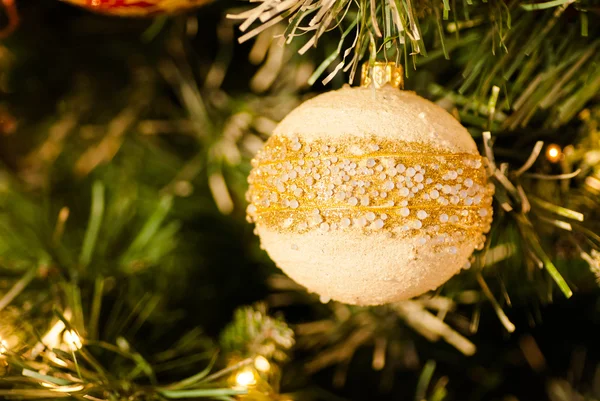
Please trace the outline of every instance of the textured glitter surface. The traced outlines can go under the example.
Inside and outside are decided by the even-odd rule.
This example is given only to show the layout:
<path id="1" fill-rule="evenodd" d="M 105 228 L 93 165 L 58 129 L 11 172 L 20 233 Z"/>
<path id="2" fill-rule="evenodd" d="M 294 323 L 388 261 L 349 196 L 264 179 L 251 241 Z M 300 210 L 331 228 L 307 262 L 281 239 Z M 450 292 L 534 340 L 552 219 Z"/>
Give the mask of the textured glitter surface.
<path id="1" fill-rule="evenodd" d="M 399 140 L 405 143 L 417 143 L 429 146 L 437 153 L 466 153 L 479 154 L 475 143 L 469 133 L 455 118 L 442 108 L 410 91 L 400 90 L 387 86 L 381 89 L 354 87 L 346 87 L 319 95 L 306 101 L 288 115 L 275 129 L 274 134 L 290 137 L 299 136 L 305 141 L 320 140 L 343 142 L 363 138 L 367 139 L 373 135 L 392 140 Z"/>
<path id="2" fill-rule="evenodd" d="M 249 176 L 248 213 L 250 221 L 277 230 L 300 233 L 312 230 L 330 231 L 341 230 L 357 230 L 366 235 L 375 231 L 384 231 L 395 237 L 418 236 L 423 243 L 448 246 L 464 239 L 478 238 L 478 246 L 482 245 L 492 219 L 491 205 L 493 190 L 487 181 L 481 156 L 465 153 L 438 154 L 428 146 L 374 138 L 343 142 L 317 141 L 305 143 L 296 138 L 272 136 L 253 161 L 254 168 Z"/>
<path id="3" fill-rule="evenodd" d="M 248 219 L 253 222 L 262 247 L 282 270 L 297 282 L 326 299 L 361 305 L 375 305 L 412 298 L 438 287 L 463 268 L 467 268 L 474 249 L 481 247 L 492 220 L 492 187 L 487 184 L 484 163 L 471 136 L 454 117 L 438 106 L 414 93 L 386 86 L 380 89 L 348 87 L 322 94 L 305 102 L 289 114 L 277 127 L 263 149 L 255 157 L 249 178 Z"/>

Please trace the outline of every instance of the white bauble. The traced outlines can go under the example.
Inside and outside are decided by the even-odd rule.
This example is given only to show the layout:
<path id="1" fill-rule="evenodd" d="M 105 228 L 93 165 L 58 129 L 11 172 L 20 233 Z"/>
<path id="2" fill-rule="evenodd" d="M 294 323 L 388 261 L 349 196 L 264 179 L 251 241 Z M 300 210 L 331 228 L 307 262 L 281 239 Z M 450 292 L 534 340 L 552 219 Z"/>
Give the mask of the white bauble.
<path id="1" fill-rule="evenodd" d="M 323 94 L 305 102 L 286 117 L 253 161 L 253 169 L 249 177 L 248 218 L 254 222 L 263 247 L 282 270 L 298 283 L 328 299 L 359 305 L 374 305 L 407 299 L 437 288 L 466 265 L 474 249 L 481 247 L 491 222 L 493 189 L 488 185 L 483 161 L 471 136 L 448 112 L 414 93 L 387 86 L 383 88 L 347 88 Z"/>

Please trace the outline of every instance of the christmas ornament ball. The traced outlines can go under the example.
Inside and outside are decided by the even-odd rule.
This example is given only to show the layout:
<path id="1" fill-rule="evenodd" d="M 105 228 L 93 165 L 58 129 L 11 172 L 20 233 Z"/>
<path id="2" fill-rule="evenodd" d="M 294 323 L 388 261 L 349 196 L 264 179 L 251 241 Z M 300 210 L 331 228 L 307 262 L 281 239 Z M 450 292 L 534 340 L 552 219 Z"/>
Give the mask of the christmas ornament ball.
<path id="1" fill-rule="evenodd" d="M 389 84 L 377 89 L 377 82 L 393 83 L 394 70 L 384 64 L 370 76 L 375 78 L 371 87 L 348 87 L 320 95 L 307 101 L 291 112 L 278 126 L 263 148 L 252 161 L 253 168 L 249 176 L 247 219 L 253 222 L 262 246 L 277 265 L 295 281 L 321 296 L 323 302 L 331 299 L 356 305 L 374 305 L 408 299 L 438 287 L 466 266 L 473 251 L 482 247 L 491 223 L 493 187 L 488 183 L 483 161 L 470 134 L 445 110 L 412 92 L 403 91 Z"/>
<path id="2" fill-rule="evenodd" d="M 62 0 L 95 12 L 117 16 L 134 17 L 142 17 L 176 13 L 208 3 L 211 0 Z"/>

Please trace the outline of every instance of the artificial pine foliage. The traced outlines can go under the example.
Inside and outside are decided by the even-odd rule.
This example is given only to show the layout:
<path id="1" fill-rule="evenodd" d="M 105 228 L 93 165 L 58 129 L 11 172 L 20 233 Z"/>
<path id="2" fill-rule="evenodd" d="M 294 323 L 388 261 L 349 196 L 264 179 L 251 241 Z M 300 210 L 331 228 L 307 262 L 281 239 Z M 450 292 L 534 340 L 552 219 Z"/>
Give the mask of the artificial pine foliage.
<path id="1" fill-rule="evenodd" d="M 59 1 L 2 0 L 0 8 L 0 399 L 150 400 L 187 399 L 248 400 L 599 400 L 600 394 L 600 7 L 595 1 L 415 0 L 263 0 L 256 2 L 220 0 L 177 14 L 154 13 L 146 18 L 122 18 L 99 14 Z M 247 180 L 253 157 L 286 114 L 310 97 L 358 81 L 362 62 L 394 61 L 404 66 L 405 87 L 445 108 L 465 126 L 489 162 L 486 168 L 495 187 L 494 219 L 484 247 L 471 259 L 471 267 L 436 290 L 414 299 L 375 307 L 359 307 L 331 301 L 325 304 L 281 273 L 262 249 L 245 217 Z"/>

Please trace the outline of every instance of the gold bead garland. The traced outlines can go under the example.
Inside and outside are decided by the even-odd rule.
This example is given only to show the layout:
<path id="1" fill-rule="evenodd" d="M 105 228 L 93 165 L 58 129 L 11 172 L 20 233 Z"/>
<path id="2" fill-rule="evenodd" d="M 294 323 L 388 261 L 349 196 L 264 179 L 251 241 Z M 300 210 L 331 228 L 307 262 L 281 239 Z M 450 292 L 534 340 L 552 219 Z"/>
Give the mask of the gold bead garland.
<path id="1" fill-rule="evenodd" d="M 247 211 L 249 221 L 280 231 L 299 233 L 311 231 L 359 230 L 365 234 L 382 232 L 391 237 L 418 237 L 420 243 L 453 247 L 467 239 L 477 238 L 478 248 L 482 247 L 485 237 L 481 234 L 488 231 L 492 220 L 492 202 L 493 188 L 487 181 L 483 158 L 477 154 L 465 153 L 452 153 L 426 145 L 366 136 L 349 141 L 329 141 L 315 140 L 305 144 L 298 137 L 272 136 L 252 162 L 254 168 L 249 177 L 248 200 L 250 204 Z"/>

